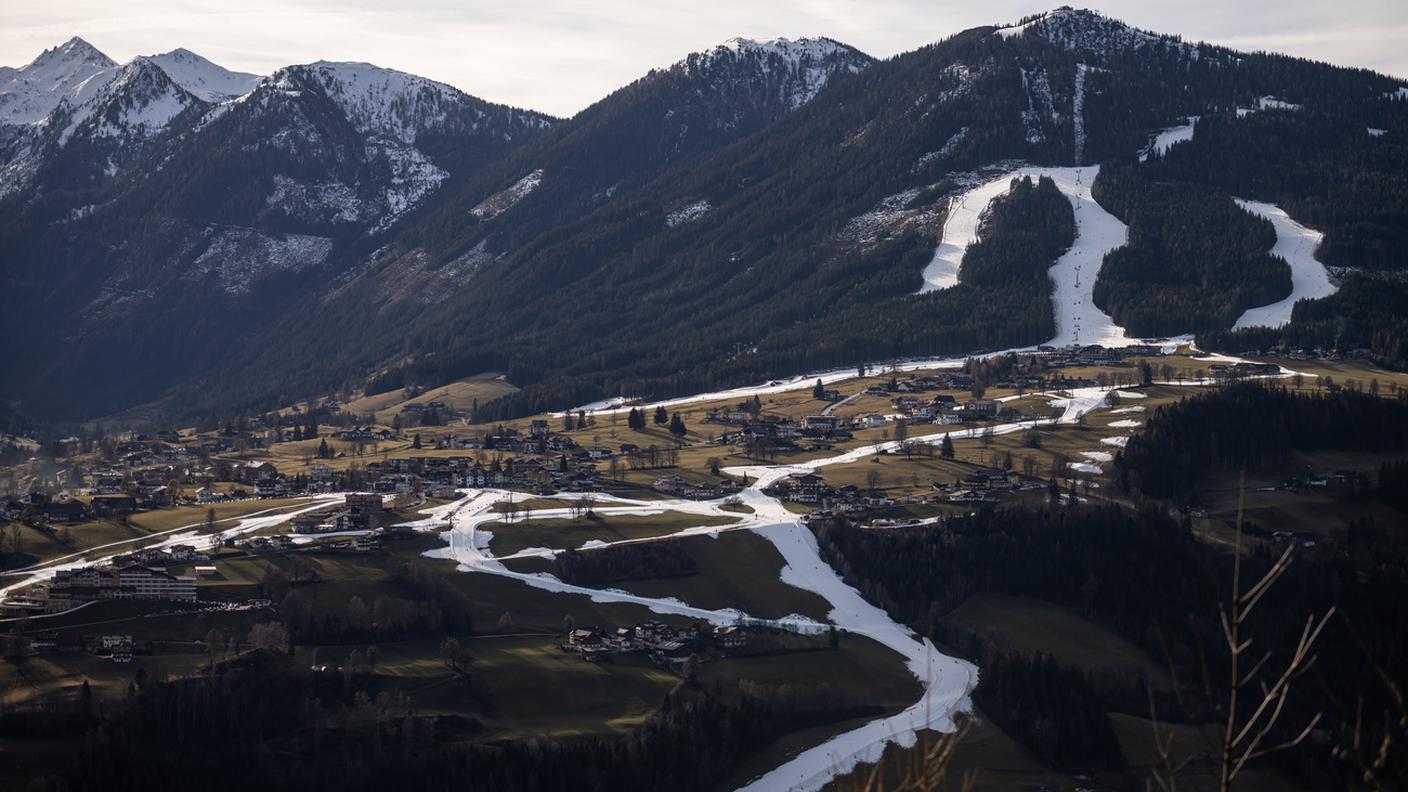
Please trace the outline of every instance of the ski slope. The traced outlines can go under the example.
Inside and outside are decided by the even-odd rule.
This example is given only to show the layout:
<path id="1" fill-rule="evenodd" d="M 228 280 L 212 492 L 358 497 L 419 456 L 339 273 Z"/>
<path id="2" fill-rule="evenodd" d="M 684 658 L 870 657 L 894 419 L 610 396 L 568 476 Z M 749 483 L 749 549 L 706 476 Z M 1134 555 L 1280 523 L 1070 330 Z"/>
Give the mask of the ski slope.
<path id="1" fill-rule="evenodd" d="M 1322 233 L 1306 227 L 1291 219 L 1285 211 L 1273 204 L 1239 199 L 1235 199 L 1241 207 L 1270 221 L 1276 232 L 1276 241 L 1271 251 L 1273 255 L 1283 258 L 1290 266 L 1292 278 L 1292 293 L 1276 303 L 1246 310 L 1235 324 L 1234 330 L 1257 326 L 1280 327 L 1289 323 L 1293 307 L 1298 300 L 1324 298 L 1336 293 L 1337 287 L 1331 282 L 1328 270 L 1314 256 L 1323 237 Z"/>
<path id="2" fill-rule="evenodd" d="M 1095 305 L 1092 298 L 1095 281 L 1106 254 L 1127 241 L 1128 229 L 1124 224 L 1101 207 L 1091 194 L 1091 187 L 1099 172 L 1099 166 L 1082 167 L 1024 167 L 995 178 L 953 199 L 943 230 L 943 237 L 933 259 L 923 272 L 924 284 L 919 293 L 928 293 L 956 285 L 963 257 L 977 238 L 982 219 L 995 198 L 1008 193 L 1012 179 L 1050 177 L 1071 203 L 1075 213 L 1076 238 L 1071 248 L 1052 265 L 1053 301 L 1057 333 L 1048 343 L 1056 346 L 1096 344 L 1107 346 L 1122 346 L 1137 342 Z"/>

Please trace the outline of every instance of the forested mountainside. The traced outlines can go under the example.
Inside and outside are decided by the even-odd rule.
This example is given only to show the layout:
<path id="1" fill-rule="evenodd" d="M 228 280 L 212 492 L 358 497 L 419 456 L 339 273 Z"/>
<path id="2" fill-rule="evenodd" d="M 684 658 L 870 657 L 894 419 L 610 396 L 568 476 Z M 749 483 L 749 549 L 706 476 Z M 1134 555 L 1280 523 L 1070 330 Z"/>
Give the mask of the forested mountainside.
<path id="1" fill-rule="evenodd" d="M 1113 212 L 1131 226 L 1131 244 L 1117 254 L 1101 299 L 1137 333 L 1225 330 L 1240 309 L 1285 293 L 1285 268 L 1272 258 L 1262 225 L 1239 213 L 1229 196 L 1273 201 L 1326 234 L 1327 262 L 1378 271 L 1397 268 L 1389 250 L 1405 226 L 1397 211 L 1408 133 L 1399 82 L 1380 75 L 1268 54 L 1246 54 L 1139 31 L 1092 12 L 1061 9 L 1010 28 L 977 28 L 881 62 L 830 40 L 732 42 L 647 76 L 563 122 L 497 107 L 433 129 L 366 115 L 347 102 L 345 63 L 292 67 L 260 82 L 251 95 L 197 116 L 163 148 L 168 164 L 147 175 L 116 176 L 85 192 L 50 190 L 4 208 L 0 242 L 20 253 L 4 274 L 22 284 L 23 306 L 2 328 L 32 374 L 2 393 L 52 417 L 88 417 L 164 398 L 167 409 L 203 414 L 266 406 L 337 390 L 439 382 L 483 371 L 501 371 L 524 390 L 482 408 L 484 419 L 624 394 L 656 395 L 896 356 L 976 351 L 1043 342 L 1049 326 L 1038 280 L 969 278 L 956 289 L 917 295 L 951 197 L 1019 161 L 1056 166 L 1106 164 Z M 1192 115 L 1202 118 L 1191 141 L 1137 162 L 1152 135 Z M 1169 260 L 1210 253 L 1217 264 L 1180 262 L 1171 270 L 1196 282 L 1168 284 Z M 1325 161 L 1293 177 L 1287 159 L 1321 154 Z M 417 102 L 450 102 L 435 90 L 420 88 Z M 1177 325 L 1139 319 L 1162 313 L 1189 319 Z"/>

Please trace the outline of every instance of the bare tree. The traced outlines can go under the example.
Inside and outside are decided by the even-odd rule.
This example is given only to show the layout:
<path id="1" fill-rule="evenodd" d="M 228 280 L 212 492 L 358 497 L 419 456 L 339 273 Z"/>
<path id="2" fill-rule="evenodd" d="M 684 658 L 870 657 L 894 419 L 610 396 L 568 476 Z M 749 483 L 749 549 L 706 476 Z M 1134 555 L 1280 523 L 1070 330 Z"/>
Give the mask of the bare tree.
<path id="1" fill-rule="evenodd" d="M 1297 745 L 1306 739 L 1321 718 L 1318 712 L 1294 737 L 1269 746 L 1266 740 L 1278 725 L 1294 680 L 1315 662 L 1311 650 L 1335 610 L 1332 606 L 1322 617 L 1308 616 L 1295 648 L 1279 673 L 1266 673 L 1272 664 L 1272 652 L 1266 652 L 1256 659 L 1252 654 L 1253 641 L 1244 634 L 1245 622 L 1256 606 L 1288 569 L 1295 546 L 1290 544 L 1268 571 L 1246 591 L 1242 591 L 1243 520 L 1245 488 L 1245 470 L 1241 477 L 1234 550 L 1232 592 L 1228 605 L 1219 607 L 1224 635 L 1229 653 L 1229 691 L 1222 739 L 1220 785 L 1221 792 L 1228 792 L 1248 761 Z M 1245 710 L 1241 707 L 1244 693 L 1249 690 L 1254 693 Z"/>

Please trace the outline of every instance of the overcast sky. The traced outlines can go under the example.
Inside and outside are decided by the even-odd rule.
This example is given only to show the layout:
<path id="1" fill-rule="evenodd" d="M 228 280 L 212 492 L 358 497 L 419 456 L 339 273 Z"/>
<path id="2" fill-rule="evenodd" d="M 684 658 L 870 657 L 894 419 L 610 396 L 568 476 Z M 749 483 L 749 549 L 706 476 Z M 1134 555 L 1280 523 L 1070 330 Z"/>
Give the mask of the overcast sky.
<path id="1" fill-rule="evenodd" d="M 78 34 L 118 61 L 184 46 L 229 68 L 264 74 L 282 65 L 325 59 L 365 61 L 445 81 L 479 97 L 567 116 L 650 70 L 732 37 L 829 36 L 881 58 L 903 52 L 969 27 L 1012 21 L 1060 2 L 912 0 L 514 0 L 296 0 L 4 0 L 0 2 L 0 65 L 21 66 L 45 49 Z M 1127 0 L 1108 0 L 1093 7 L 1136 26 L 1250 50 L 1266 49 L 1383 71 L 1408 78 L 1408 0 L 1168 0 L 1156 3 Z"/>

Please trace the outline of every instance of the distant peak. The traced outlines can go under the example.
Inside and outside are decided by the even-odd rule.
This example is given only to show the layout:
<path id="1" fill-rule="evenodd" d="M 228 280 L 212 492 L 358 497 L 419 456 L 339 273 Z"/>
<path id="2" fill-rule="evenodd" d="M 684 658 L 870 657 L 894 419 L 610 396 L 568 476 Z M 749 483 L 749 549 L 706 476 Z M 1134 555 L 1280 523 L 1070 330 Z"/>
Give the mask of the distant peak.
<path id="1" fill-rule="evenodd" d="M 117 65 L 110 58 L 79 36 L 75 36 L 58 46 L 43 52 L 36 61 L 57 59 L 90 61 L 106 66 Z"/>
<path id="2" fill-rule="evenodd" d="M 794 39 L 779 37 L 761 40 L 742 37 L 732 37 L 716 47 L 712 51 L 727 50 L 738 52 L 774 52 L 782 54 L 810 54 L 824 56 L 844 51 L 850 51 L 851 48 L 832 39 L 821 37 L 802 37 Z"/>

